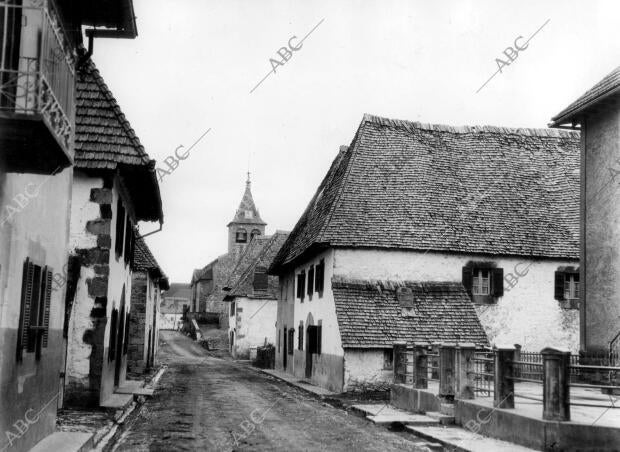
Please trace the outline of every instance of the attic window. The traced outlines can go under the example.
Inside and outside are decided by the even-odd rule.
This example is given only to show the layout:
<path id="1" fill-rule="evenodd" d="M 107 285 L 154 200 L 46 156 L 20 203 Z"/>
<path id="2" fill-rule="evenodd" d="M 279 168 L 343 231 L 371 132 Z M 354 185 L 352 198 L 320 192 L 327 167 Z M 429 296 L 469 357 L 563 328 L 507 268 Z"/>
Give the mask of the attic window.
<path id="1" fill-rule="evenodd" d="M 236 232 L 236 243 L 246 243 L 247 241 L 247 231 L 244 229 L 238 229 Z"/>
<path id="2" fill-rule="evenodd" d="M 397 297 L 400 307 L 410 308 L 414 308 L 414 298 L 413 293 L 411 289 L 406 287 L 399 287 L 396 293 Z"/>

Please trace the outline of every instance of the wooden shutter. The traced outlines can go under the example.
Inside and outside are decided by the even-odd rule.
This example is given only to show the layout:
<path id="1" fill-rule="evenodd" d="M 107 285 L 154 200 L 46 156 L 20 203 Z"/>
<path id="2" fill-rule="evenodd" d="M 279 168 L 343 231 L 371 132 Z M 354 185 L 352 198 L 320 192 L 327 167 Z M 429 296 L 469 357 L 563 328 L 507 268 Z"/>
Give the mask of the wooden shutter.
<path id="1" fill-rule="evenodd" d="M 28 343 L 30 320 L 30 310 L 33 288 L 34 264 L 27 258 L 24 263 L 23 268 L 21 301 L 20 318 L 18 328 L 17 345 L 16 356 L 18 361 L 22 360 L 23 349 L 28 347 Z"/>
<path id="2" fill-rule="evenodd" d="M 116 256 L 118 257 L 122 255 L 123 249 L 123 241 L 125 221 L 125 211 L 122 204 L 120 197 L 117 204 L 116 216 L 117 214 L 116 221 L 115 250 Z"/>
<path id="3" fill-rule="evenodd" d="M 133 230 L 129 217 L 127 214 L 125 225 L 125 232 L 124 255 L 124 259 L 127 264 L 131 261 L 132 238 Z"/>
<path id="4" fill-rule="evenodd" d="M 314 291 L 314 284 L 315 270 L 314 266 L 311 266 L 308 273 L 308 277 L 307 292 L 311 297 Z"/>
<path id="5" fill-rule="evenodd" d="M 50 318 L 50 306 L 51 302 L 52 286 L 53 270 L 49 267 L 45 267 L 43 275 L 44 287 L 42 294 L 42 304 L 43 314 L 42 325 L 43 329 L 42 333 L 41 342 L 42 347 L 45 348 L 48 346 L 49 322 Z"/>
<path id="6" fill-rule="evenodd" d="M 502 297 L 504 293 L 504 285 L 503 287 L 504 279 L 504 273 L 503 268 L 495 268 L 491 270 L 492 274 L 491 281 L 492 286 L 492 290 L 491 295 L 495 297 Z"/>
<path id="7" fill-rule="evenodd" d="M 323 325 L 319 324 L 316 329 L 316 333 L 317 337 L 316 342 L 317 354 L 321 354 L 322 352 L 322 326 Z"/>
<path id="8" fill-rule="evenodd" d="M 30 306 L 29 321 L 27 329 L 27 340 L 26 351 L 30 353 L 35 352 L 39 336 L 39 332 L 37 328 L 40 326 L 40 321 L 42 313 L 42 309 L 41 301 L 43 288 L 42 279 L 43 270 L 39 265 L 34 265 L 32 288 L 30 302 Z"/>
<path id="9" fill-rule="evenodd" d="M 565 277 L 565 273 L 561 271 L 555 271 L 554 293 L 554 297 L 556 300 L 563 301 L 564 299 L 564 289 Z"/>
<path id="10" fill-rule="evenodd" d="M 471 298 L 472 295 L 472 287 L 473 271 L 472 267 L 468 266 L 466 266 L 462 268 L 462 284 L 464 287 L 467 293 Z"/>
<path id="11" fill-rule="evenodd" d="M 111 314 L 111 321 L 109 335 L 109 345 L 108 360 L 111 361 L 115 359 L 116 343 L 117 330 L 118 310 L 114 308 Z"/>
<path id="12" fill-rule="evenodd" d="M 125 327 L 124 335 L 123 354 L 127 354 L 128 350 L 130 322 L 130 314 L 129 311 L 126 315 L 126 319 L 124 327 Z"/>
<path id="13" fill-rule="evenodd" d="M 303 326 L 303 321 L 300 321 L 299 325 L 298 334 L 298 350 L 303 350 L 303 337 L 304 333 Z"/>
<path id="14" fill-rule="evenodd" d="M 264 267 L 256 267 L 254 273 L 253 286 L 254 290 L 268 290 L 268 276 Z"/>
<path id="15" fill-rule="evenodd" d="M 317 266 L 316 265 L 315 276 L 315 290 L 320 294 L 323 292 L 324 288 L 324 260 L 321 260 Z"/>

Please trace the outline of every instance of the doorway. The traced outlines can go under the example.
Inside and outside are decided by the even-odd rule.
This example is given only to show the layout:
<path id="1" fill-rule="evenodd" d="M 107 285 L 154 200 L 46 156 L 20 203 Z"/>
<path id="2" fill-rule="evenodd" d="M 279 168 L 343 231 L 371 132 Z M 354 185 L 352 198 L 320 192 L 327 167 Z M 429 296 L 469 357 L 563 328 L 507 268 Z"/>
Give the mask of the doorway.
<path id="1" fill-rule="evenodd" d="M 317 326 L 313 325 L 308 325 L 306 329 L 306 359 L 305 374 L 306 378 L 312 378 L 313 359 L 312 355 L 317 353 L 318 349 L 317 332 Z"/>

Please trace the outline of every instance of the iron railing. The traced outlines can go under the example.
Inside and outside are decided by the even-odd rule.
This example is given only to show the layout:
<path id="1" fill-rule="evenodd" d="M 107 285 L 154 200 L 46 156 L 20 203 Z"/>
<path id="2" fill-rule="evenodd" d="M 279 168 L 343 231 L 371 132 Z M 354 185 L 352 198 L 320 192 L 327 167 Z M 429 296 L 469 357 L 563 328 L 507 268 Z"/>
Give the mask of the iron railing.
<path id="1" fill-rule="evenodd" d="M 474 393 L 480 393 L 486 396 L 491 396 L 493 392 L 494 378 L 494 354 L 492 349 L 482 348 L 475 352 L 472 361 L 472 366 L 473 370 L 469 371 L 468 375 L 470 379 Z"/>
<path id="2" fill-rule="evenodd" d="M 40 115 L 65 150 L 69 150 L 74 131 L 75 111 L 75 70 L 76 54 L 61 23 L 60 17 L 51 0 L 24 0 L 23 4 L 16 4 L 10 0 L 0 0 L 0 112 L 33 115 Z"/>

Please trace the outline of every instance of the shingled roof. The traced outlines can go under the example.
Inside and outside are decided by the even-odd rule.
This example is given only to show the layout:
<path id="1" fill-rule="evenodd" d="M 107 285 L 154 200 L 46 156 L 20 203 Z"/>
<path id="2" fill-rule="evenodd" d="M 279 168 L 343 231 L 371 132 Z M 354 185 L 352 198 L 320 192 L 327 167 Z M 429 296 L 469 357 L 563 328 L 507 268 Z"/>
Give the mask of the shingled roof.
<path id="1" fill-rule="evenodd" d="M 552 118 L 552 122 L 550 123 L 550 127 L 556 127 L 566 123 L 578 122 L 577 117 L 596 104 L 612 97 L 620 95 L 620 65 L 576 100 L 566 108 Z"/>
<path id="2" fill-rule="evenodd" d="M 255 271 L 257 268 L 268 269 L 276 255 L 284 243 L 289 233 L 282 231 L 277 231 L 273 236 L 256 236 L 247 246 L 230 276 L 226 286 L 229 290 L 226 299 L 230 299 L 239 296 L 245 296 L 255 298 L 268 298 L 273 299 L 277 298 L 279 288 L 278 283 L 278 277 L 274 276 L 268 276 L 268 282 L 266 290 L 257 290 L 253 285 Z"/>
<path id="3" fill-rule="evenodd" d="M 135 246 L 133 264 L 133 271 L 141 271 L 150 273 L 153 277 L 162 279 L 161 289 L 169 290 L 169 283 L 167 277 L 157 262 L 143 238 L 137 237 L 135 242 Z"/>
<path id="4" fill-rule="evenodd" d="M 120 174 L 128 188 L 138 219 L 148 221 L 164 221 L 159 186 L 155 171 L 155 161 L 150 159 L 139 140 L 92 60 L 88 60 L 78 71 L 76 102 L 75 167 L 90 172 L 113 171 L 119 170 Z"/>
<path id="5" fill-rule="evenodd" d="M 277 273 L 321 248 L 330 247 L 377 248 L 577 259 L 579 252 L 579 132 L 551 129 L 516 129 L 486 126 L 476 127 L 455 127 L 412 122 L 365 115 L 350 146 L 342 147 L 311 201 L 276 258 L 270 270 Z"/>
<path id="6" fill-rule="evenodd" d="M 460 283 L 450 282 L 398 282 L 369 280 L 365 281 L 334 278 L 332 284 L 338 324 L 343 348 L 391 348 L 396 340 L 411 343 L 415 341 L 438 342 L 471 342 L 487 346 L 488 340 L 470 299 Z M 413 308 L 402 308 L 397 297 L 398 287 L 407 287 L 413 291 Z"/>
<path id="7" fill-rule="evenodd" d="M 248 178 L 246 182 L 246 186 L 243 197 L 232 221 L 227 226 L 234 223 L 252 224 L 261 225 L 267 225 L 260 216 L 260 213 L 255 205 L 251 191 L 251 184 L 248 172 Z M 249 215 L 245 214 L 249 211 Z"/>

